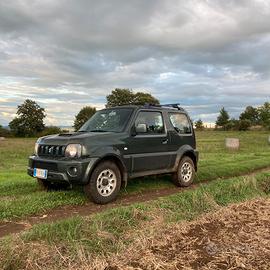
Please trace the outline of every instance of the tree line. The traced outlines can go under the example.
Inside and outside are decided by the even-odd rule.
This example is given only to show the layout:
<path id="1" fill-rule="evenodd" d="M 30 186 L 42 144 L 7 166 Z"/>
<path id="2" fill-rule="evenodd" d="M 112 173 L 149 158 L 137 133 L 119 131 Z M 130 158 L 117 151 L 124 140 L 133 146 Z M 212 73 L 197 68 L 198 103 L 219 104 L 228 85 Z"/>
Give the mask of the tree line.
<path id="1" fill-rule="evenodd" d="M 244 131 L 248 130 L 252 127 L 259 126 L 265 129 L 270 130 L 270 103 L 266 101 L 263 105 L 256 107 L 251 106 L 247 106 L 244 111 L 240 114 L 239 119 L 230 118 L 228 111 L 223 107 L 220 111 L 216 121 L 216 129 L 221 130 L 235 130 Z M 195 122 L 195 127 L 200 130 L 204 129 L 204 125 L 201 119 Z"/>
<path id="2" fill-rule="evenodd" d="M 55 126 L 45 126 L 44 121 L 46 117 L 45 109 L 41 107 L 33 100 L 27 99 L 24 103 L 18 106 L 16 116 L 9 124 L 10 130 L 3 128 L 0 124 L 0 136 L 9 137 L 9 136 L 24 137 L 30 137 L 43 136 L 65 132 L 68 132 Z M 247 130 L 252 126 L 260 125 L 267 129 L 270 129 L 270 103 L 266 101 L 263 105 L 256 108 L 251 106 L 249 106 L 240 114 L 239 119 L 230 118 L 229 113 L 223 107 L 220 111 L 216 121 L 216 128 L 220 130 Z M 159 100 L 150 94 L 143 92 L 135 92 L 129 89 L 125 89 L 115 88 L 106 98 L 106 108 L 124 105 L 143 105 L 147 103 L 150 104 L 160 104 Z M 84 106 L 75 117 L 73 126 L 76 132 L 96 111 L 96 108 L 91 106 Z M 200 130 L 204 129 L 203 121 L 200 119 L 194 123 L 196 129 Z"/>
<path id="3" fill-rule="evenodd" d="M 46 117 L 46 113 L 44 108 L 43 108 L 34 101 L 29 99 L 26 99 L 23 104 L 19 105 L 17 109 L 16 117 L 9 123 L 10 130 L 3 128 L 0 124 L 0 137 L 8 137 L 12 136 L 19 137 L 37 137 L 60 133 L 67 132 L 66 130 L 62 130 L 58 127 L 54 126 L 45 126 L 44 121 Z M 116 106 L 127 105 L 143 105 L 147 103 L 154 104 L 159 104 L 159 100 L 152 96 L 151 94 L 143 92 L 134 92 L 129 89 L 122 89 L 116 88 L 106 97 L 107 101 L 106 106 L 107 108 Z M 91 106 L 84 106 L 75 117 L 73 126 L 75 131 L 79 130 L 82 125 L 96 112 L 96 108 Z"/>

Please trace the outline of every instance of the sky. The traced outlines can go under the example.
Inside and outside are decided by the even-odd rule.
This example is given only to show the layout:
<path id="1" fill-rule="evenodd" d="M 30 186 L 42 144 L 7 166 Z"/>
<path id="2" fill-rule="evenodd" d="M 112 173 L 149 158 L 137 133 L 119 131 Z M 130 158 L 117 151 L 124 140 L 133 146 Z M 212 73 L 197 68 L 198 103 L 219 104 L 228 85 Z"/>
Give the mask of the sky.
<path id="1" fill-rule="evenodd" d="M 108 94 L 115 88 L 129 88 L 135 91 L 144 91 L 150 93 L 159 99 L 161 103 L 180 103 L 190 114 L 193 120 L 201 119 L 205 122 L 215 122 L 219 109 L 224 106 L 232 117 L 238 117 L 240 112 L 248 105 L 258 106 L 270 100 L 270 1 L 229 0 L 223 1 L 219 0 L 112 0 L 93 0 L 13 0 L 0 2 L 0 124 L 6 125 L 15 117 L 17 106 L 27 99 L 32 99 L 47 110 L 46 125 L 72 126 L 75 116 L 81 108 L 87 105 L 103 108 Z"/>

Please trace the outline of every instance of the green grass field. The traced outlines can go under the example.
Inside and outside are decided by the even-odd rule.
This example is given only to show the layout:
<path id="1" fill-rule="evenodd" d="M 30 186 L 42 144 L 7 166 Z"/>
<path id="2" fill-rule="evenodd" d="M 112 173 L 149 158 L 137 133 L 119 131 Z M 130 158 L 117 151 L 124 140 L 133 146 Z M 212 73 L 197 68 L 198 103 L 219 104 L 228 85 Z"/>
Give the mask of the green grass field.
<path id="1" fill-rule="evenodd" d="M 214 212 L 233 203 L 248 202 L 257 198 L 269 200 L 270 190 L 270 172 L 262 172 L 246 176 L 239 176 L 263 168 L 270 167 L 270 146 L 268 142 L 268 132 L 214 132 L 197 132 L 197 140 L 200 157 L 199 169 L 196 181 L 201 182 L 212 180 L 203 185 L 199 185 L 194 189 L 188 189 L 184 192 L 179 193 L 147 202 L 136 203 L 129 206 L 118 206 L 87 217 L 76 216 L 50 223 L 38 224 L 18 235 L 11 235 L 0 239 L 0 269 L 114 269 L 119 268 L 104 268 L 109 264 L 110 258 L 131 249 L 137 243 L 145 241 L 151 237 L 155 240 L 159 236 L 161 231 L 169 231 L 182 222 L 186 222 L 196 219 L 200 220 L 207 212 Z M 49 209 L 62 205 L 73 204 L 83 204 L 87 201 L 80 187 L 71 191 L 60 191 L 48 192 L 40 191 L 35 181 L 26 175 L 27 159 L 28 155 L 32 153 L 34 139 L 10 139 L 0 143 L 0 220 L 6 220 L 23 219 L 32 214 L 44 213 Z M 173 186 L 168 175 L 161 177 L 149 177 L 130 181 L 127 189 L 123 190 L 120 196 L 127 196 L 132 193 L 141 192 L 147 189 L 160 189 Z M 229 151 L 224 148 L 224 137 L 239 137 L 241 146 L 239 151 Z M 135 263 L 131 269 L 137 269 Z"/>
<path id="2" fill-rule="evenodd" d="M 35 139 L 8 139 L 0 142 L 0 220 L 11 220 L 17 218 L 23 218 L 35 214 L 46 212 L 46 210 L 54 208 L 58 206 L 71 204 L 73 205 L 84 204 L 87 200 L 84 195 L 81 188 L 77 188 L 71 191 L 60 191 L 50 192 L 40 191 L 34 179 L 27 176 L 26 172 L 27 164 L 27 158 L 33 151 Z M 268 143 L 268 132 L 219 132 L 209 131 L 209 132 L 197 132 L 197 147 L 200 152 L 200 157 L 199 168 L 196 181 L 201 181 L 210 180 L 218 178 L 226 178 L 251 172 L 258 169 L 270 166 L 270 146 Z M 121 192 L 121 196 L 126 196 L 131 193 L 138 192 L 142 192 L 146 189 L 155 189 L 164 188 L 172 186 L 169 175 L 161 177 L 149 177 L 130 181 L 127 188 Z M 225 149 L 224 144 L 225 137 L 236 137 L 240 138 L 240 151 L 229 151 Z"/>
<path id="3" fill-rule="evenodd" d="M 115 263 L 114 256 L 122 253 L 127 259 L 133 251 L 132 246 L 140 242 L 145 242 L 153 240 L 162 242 L 162 232 L 174 232 L 175 225 L 202 218 L 204 214 L 216 211 L 233 203 L 238 203 L 255 199 L 268 200 L 270 193 L 270 173 L 260 173 L 254 176 L 244 177 L 237 177 L 221 181 L 216 180 L 187 191 L 145 203 L 139 203 L 128 206 L 121 206 L 87 217 L 76 216 L 63 220 L 47 224 L 39 224 L 17 236 L 11 236 L 0 239 L 0 268 L 17 270 L 22 269 L 112 269 L 120 268 L 106 268 L 106 264 Z M 135 264 L 131 263 L 131 269 L 138 269 Z M 154 252 L 156 247 L 149 247 Z M 142 268 L 146 270 L 155 268 Z M 267 212 L 264 217 L 267 218 Z"/>

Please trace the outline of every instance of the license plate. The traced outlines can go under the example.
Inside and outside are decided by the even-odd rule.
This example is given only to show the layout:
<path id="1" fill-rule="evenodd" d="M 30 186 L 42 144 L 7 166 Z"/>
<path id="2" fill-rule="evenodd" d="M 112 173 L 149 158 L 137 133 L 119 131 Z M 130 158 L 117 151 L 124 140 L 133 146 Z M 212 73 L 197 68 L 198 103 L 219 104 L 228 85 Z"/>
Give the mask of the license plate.
<path id="1" fill-rule="evenodd" d="M 47 179 L 48 171 L 49 170 L 42 169 L 34 168 L 33 176 L 37 178 L 43 179 Z"/>

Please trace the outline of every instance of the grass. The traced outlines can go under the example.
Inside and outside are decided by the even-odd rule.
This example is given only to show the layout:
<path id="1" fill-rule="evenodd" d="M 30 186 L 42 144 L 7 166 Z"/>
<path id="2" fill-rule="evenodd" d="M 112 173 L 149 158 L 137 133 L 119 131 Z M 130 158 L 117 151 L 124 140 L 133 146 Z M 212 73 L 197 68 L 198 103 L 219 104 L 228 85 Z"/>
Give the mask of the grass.
<path id="1" fill-rule="evenodd" d="M 81 188 L 70 191 L 64 191 L 48 192 L 40 191 L 34 179 L 26 175 L 27 162 L 27 158 L 33 151 L 35 139 L 9 139 L 0 142 L 0 220 L 11 220 L 17 218 L 22 218 L 27 216 L 41 213 L 58 206 L 70 204 L 84 204 L 87 200 L 84 195 Z M 209 131 L 209 132 L 197 132 L 197 143 L 200 154 L 199 170 L 196 181 L 201 181 L 219 178 L 226 178 L 243 174 L 265 167 L 270 166 L 270 146 L 267 140 L 268 136 L 268 132 L 219 132 Z M 147 177 L 130 181 L 127 188 L 121 192 L 121 196 L 141 192 L 147 189 L 159 189 L 173 186 L 168 175 L 160 177 Z M 235 152 L 226 150 L 224 146 L 225 137 L 236 137 L 240 138 L 240 150 Z"/>
<path id="2" fill-rule="evenodd" d="M 145 203 L 139 203 L 129 206 L 125 206 L 114 208 L 93 216 L 84 218 L 79 216 L 49 224 L 43 224 L 35 225 L 30 231 L 23 234 L 23 238 L 27 241 L 43 240 L 54 244 L 62 241 L 71 242 L 87 239 L 87 241 L 92 240 L 96 244 L 89 249 L 97 248 L 96 243 L 100 244 L 102 239 L 99 232 L 103 232 L 106 235 L 110 235 L 118 241 L 129 230 L 138 227 L 142 222 L 151 221 L 160 210 L 168 222 L 175 222 L 181 220 L 190 220 L 201 214 L 226 205 L 233 203 L 241 202 L 256 197 L 269 196 L 270 193 L 265 191 L 262 187 L 266 184 L 270 185 L 270 173 L 261 173 L 256 176 L 231 178 L 225 181 L 214 181 L 204 185 L 200 185 L 196 190 L 189 190 Z M 104 250 L 104 247 L 100 247 L 99 250 Z"/>
<path id="3" fill-rule="evenodd" d="M 111 256 L 112 253 L 118 253 L 124 250 L 135 241 L 139 241 L 139 235 L 151 235 L 151 224 L 158 223 L 158 228 L 166 228 L 167 224 L 177 223 L 181 220 L 191 220 L 202 214 L 218 209 L 231 203 L 242 202 L 253 198 L 264 197 L 269 197 L 270 173 L 261 173 L 255 176 L 232 178 L 225 181 L 218 180 L 200 186 L 196 189 L 183 192 L 150 202 L 137 204 L 125 207 L 120 207 L 108 210 L 102 213 L 87 217 L 75 217 L 49 224 L 42 224 L 36 225 L 30 230 L 14 238 L 9 237 L 0 241 L 0 268 L 7 269 L 25 269 L 27 262 L 31 261 L 33 267 L 28 269 L 41 268 L 46 265 L 46 269 L 55 269 L 64 267 L 65 264 L 69 266 L 73 263 L 80 264 L 80 257 L 87 257 L 91 261 L 97 256 Z"/>

